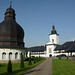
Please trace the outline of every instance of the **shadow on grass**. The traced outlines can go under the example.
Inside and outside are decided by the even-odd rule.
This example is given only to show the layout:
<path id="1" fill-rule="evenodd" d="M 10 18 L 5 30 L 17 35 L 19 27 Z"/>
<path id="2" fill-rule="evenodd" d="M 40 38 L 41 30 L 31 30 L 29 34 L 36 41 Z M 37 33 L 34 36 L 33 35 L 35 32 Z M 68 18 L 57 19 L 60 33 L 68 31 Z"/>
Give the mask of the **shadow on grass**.
<path id="1" fill-rule="evenodd" d="M 36 70 L 32 70 L 24 73 L 22 75 L 31 73 L 36 71 L 40 71 L 42 69 L 34 69 Z"/>
<path id="2" fill-rule="evenodd" d="M 32 68 L 36 66 L 46 60 L 45 58 L 43 61 L 37 63 L 26 68 L 26 67 L 22 69 L 23 68 L 10 72 L 12 73 L 5 72 L 0 74 L 1 75 L 23 75 L 25 73 L 29 73 L 25 71 L 27 71 Z M 34 71 L 38 71 L 40 70 L 36 70 Z M 31 72 L 33 72 L 32 70 Z"/>
<path id="3" fill-rule="evenodd" d="M 2 67 L 6 65 L 0 64 L 0 67 Z"/>
<path id="4" fill-rule="evenodd" d="M 0 74 L 1 75 L 20 75 L 18 74 L 23 75 L 24 73 L 25 72 L 30 69 L 38 65 L 32 65 L 26 68 L 23 68 L 22 70 L 22 68 L 18 70 L 14 71 L 10 73 L 5 72 Z"/>

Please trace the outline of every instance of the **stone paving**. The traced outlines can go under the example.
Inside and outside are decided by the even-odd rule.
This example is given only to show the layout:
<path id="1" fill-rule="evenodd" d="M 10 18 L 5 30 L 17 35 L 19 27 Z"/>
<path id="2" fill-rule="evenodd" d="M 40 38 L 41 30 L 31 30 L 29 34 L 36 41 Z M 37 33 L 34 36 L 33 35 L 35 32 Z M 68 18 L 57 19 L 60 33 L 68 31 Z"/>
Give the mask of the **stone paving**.
<path id="1" fill-rule="evenodd" d="M 35 67 L 28 71 L 21 75 L 52 75 L 52 59 L 51 58 L 47 58 L 47 60 Z"/>

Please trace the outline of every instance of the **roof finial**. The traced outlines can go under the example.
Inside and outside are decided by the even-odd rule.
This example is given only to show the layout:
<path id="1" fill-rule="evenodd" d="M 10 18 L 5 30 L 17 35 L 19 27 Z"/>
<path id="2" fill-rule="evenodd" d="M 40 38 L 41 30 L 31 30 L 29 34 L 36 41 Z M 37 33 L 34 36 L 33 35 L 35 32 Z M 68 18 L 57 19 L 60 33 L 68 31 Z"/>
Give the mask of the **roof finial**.
<path id="1" fill-rule="evenodd" d="M 10 9 L 12 6 L 12 0 L 10 3 Z"/>
<path id="2" fill-rule="evenodd" d="M 54 23 L 52 28 L 55 29 Z"/>

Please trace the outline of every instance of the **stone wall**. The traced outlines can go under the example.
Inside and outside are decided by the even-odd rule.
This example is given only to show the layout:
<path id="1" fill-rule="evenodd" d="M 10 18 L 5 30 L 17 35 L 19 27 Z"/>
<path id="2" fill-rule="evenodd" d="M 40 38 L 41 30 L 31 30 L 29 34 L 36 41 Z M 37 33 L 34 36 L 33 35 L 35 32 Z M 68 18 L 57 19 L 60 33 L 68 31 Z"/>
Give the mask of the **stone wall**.
<path id="1" fill-rule="evenodd" d="M 0 63 L 8 63 L 9 60 L 0 60 Z M 12 63 L 20 63 L 20 60 L 11 60 Z"/>
<path id="2" fill-rule="evenodd" d="M 71 61 L 75 61 L 75 57 L 68 57 L 68 60 Z"/>

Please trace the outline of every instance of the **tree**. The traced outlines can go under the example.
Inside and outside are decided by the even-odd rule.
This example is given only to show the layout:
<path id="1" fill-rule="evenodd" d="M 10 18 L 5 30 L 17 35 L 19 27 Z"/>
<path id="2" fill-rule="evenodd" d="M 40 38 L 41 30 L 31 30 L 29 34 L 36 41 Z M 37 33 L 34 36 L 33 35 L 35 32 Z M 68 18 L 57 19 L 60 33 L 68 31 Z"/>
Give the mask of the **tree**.
<path id="1" fill-rule="evenodd" d="M 37 62 L 40 60 L 38 59 L 40 58 L 36 57 Z"/>
<path id="2" fill-rule="evenodd" d="M 26 50 L 26 58 L 28 53 Z"/>
<path id="3" fill-rule="evenodd" d="M 23 53 L 21 56 L 20 68 L 24 68 L 24 64 Z"/>
<path id="4" fill-rule="evenodd" d="M 7 72 L 12 72 L 12 64 L 10 59 L 7 66 Z"/>
<path id="5" fill-rule="evenodd" d="M 34 55 L 33 60 L 34 58 L 34 63 L 36 63 L 36 59 Z"/>
<path id="6" fill-rule="evenodd" d="M 31 51 L 29 54 L 29 65 L 32 65 L 31 55 Z"/>
<path id="7" fill-rule="evenodd" d="M 39 62 L 41 59 L 39 54 L 39 56 Z"/>

